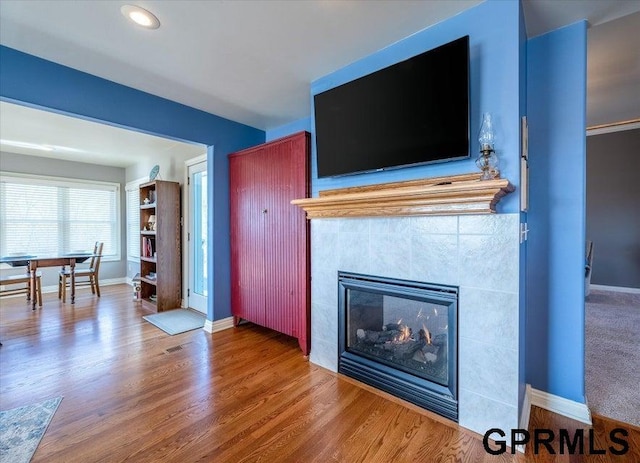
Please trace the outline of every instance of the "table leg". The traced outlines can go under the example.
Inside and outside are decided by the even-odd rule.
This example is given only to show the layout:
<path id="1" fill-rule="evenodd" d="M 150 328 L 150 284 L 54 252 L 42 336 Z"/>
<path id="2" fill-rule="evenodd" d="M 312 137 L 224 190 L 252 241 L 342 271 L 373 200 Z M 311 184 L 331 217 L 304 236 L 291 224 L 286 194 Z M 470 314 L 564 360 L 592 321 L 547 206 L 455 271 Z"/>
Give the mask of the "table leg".
<path id="1" fill-rule="evenodd" d="M 75 263 L 76 265 L 75 259 L 70 259 L 70 268 L 71 290 L 71 303 L 74 304 L 75 302 Z"/>
<path id="2" fill-rule="evenodd" d="M 36 309 L 37 296 L 36 289 L 36 281 L 37 265 L 37 261 L 29 261 L 30 279 L 30 297 L 32 305 L 32 310 Z"/>
<path id="3" fill-rule="evenodd" d="M 27 287 L 28 292 L 27 293 L 27 301 L 30 302 L 31 300 L 31 274 L 29 266 L 27 266 L 27 269 L 26 274 L 28 278 Z"/>

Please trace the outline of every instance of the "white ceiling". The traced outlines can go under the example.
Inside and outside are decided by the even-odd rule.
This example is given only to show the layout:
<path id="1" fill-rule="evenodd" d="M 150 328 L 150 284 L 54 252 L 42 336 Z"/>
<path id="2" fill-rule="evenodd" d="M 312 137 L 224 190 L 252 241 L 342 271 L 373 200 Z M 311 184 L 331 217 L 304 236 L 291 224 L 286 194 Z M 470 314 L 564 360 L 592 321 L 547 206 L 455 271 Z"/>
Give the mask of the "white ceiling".
<path id="1" fill-rule="evenodd" d="M 95 164 L 125 168 L 134 164 L 141 160 L 152 160 L 163 155 L 173 155 L 177 158 L 186 160 L 206 153 L 206 147 L 195 144 L 188 144 L 107 125 L 0 101 L 0 150 L 7 152 Z M 11 142 L 33 143 L 52 151 L 34 148 L 14 146 Z"/>
<path id="2" fill-rule="evenodd" d="M 3 45 L 236 121 L 265 130 L 308 116 L 310 112 L 310 85 L 312 81 L 427 27 L 478 4 L 479 0 L 400 0 L 390 1 L 341 0 L 282 0 L 206 1 L 182 0 L 78 1 L 1 0 L 0 5 L 0 41 Z M 523 0 L 528 35 L 532 37 L 585 18 L 595 26 L 640 11 L 640 0 L 619 1 L 603 0 Z M 160 29 L 152 31 L 133 26 L 120 13 L 120 7 L 128 2 L 151 10 L 162 21 Z M 4 119 L 20 117 L 13 112 L 14 106 L 2 103 L 2 138 L 28 137 L 27 131 L 13 132 L 25 125 L 19 121 L 5 123 Z M 89 162 L 117 165 L 132 161 L 117 159 L 116 152 L 104 152 L 105 160 L 92 150 Z M 626 57 L 626 67 L 637 73 L 637 27 L 631 36 L 626 30 L 626 43 L 636 51 L 630 66 Z M 52 139 L 35 141 L 77 148 L 78 140 L 57 139 L 51 134 Z M 45 114 L 47 127 L 55 127 L 57 115 Z M 618 48 L 610 46 L 604 53 L 609 56 L 618 54 Z M 36 115 L 27 111 L 22 114 L 35 124 Z M 71 133 L 90 133 L 86 124 L 81 132 L 69 129 Z M 175 142 L 169 140 L 170 146 L 156 149 L 175 149 Z M 139 134 L 148 146 L 156 143 Z M 106 127 L 94 123 L 97 130 Z M 17 151 L 3 146 L 3 151 Z M 113 133 L 104 136 L 115 138 Z"/>

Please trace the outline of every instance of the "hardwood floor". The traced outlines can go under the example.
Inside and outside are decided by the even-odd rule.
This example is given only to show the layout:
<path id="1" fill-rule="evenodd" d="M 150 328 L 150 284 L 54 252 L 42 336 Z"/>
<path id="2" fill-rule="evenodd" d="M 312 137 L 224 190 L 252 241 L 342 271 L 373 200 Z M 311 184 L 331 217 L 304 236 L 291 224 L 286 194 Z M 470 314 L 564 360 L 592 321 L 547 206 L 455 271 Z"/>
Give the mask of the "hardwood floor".
<path id="1" fill-rule="evenodd" d="M 619 457 L 607 450 L 605 455 L 551 455 L 543 445 L 536 456 L 530 443 L 526 455 L 491 455 L 484 450 L 482 437 L 442 418 L 309 363 L 303 357 L 295 339 L 250 324 L 212 334 L 201 330 L 170 336 L 140 318 L 144 313 L 131 299 L 131 288 L 125 285 L 105 286 L 99 299 L 80 289 L 75 306 L 58 302 L 56 294 L 45 294 L 43 308 L 33 311 L 22 298 L 7 298 L 0 300 L 0 408 L 4 410 L 59 396 L 65 396 L 34 456 L 33 462 L 366 462 L 629 462 L 640 461 L 640 429 L 596 417 L 594 427 L 596 450 L 612 447 L 610 431 L 619 425 L 628 431 L 629 452 Z M 582 429 L 587 437 L 587 426 L 533 407 L 529 429 L 573 430 Z"/>

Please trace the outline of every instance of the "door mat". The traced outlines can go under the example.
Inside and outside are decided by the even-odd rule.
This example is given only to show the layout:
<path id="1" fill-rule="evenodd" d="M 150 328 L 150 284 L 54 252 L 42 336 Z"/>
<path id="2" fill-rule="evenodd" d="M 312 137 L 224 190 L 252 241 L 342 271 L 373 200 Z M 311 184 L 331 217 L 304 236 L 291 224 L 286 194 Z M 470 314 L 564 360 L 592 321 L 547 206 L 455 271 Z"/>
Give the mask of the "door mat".
<path id="1" fill-rule="evenodd" d="M 205 321 L 205 316 L 190 310 L 184 309 L 175 309 L 155 314 L 143 316 L 143 319 L 156 326 L 170 335 L 173 335 L 185 332 L 204 327 Z"/>

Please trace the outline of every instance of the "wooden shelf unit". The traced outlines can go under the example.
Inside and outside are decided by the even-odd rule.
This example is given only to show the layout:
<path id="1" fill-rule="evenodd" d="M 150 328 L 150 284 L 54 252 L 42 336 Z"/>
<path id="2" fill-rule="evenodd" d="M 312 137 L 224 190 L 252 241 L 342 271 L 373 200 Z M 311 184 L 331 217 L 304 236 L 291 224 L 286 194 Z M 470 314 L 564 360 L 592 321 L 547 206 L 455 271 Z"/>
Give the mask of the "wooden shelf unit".
<path id="1" fill-rule="evenodd" d="M 142 304 L 144 308 L 157 312 L 168 310 L 181 307 L 181 218 L 180 184 L 175 182 L 156 180 L 140 186 L 140 275 Z M 149 226 L 151 216 L 155 216 L 155 226 Z M 149 277 L 156 274 L 155 279 Z"/>

